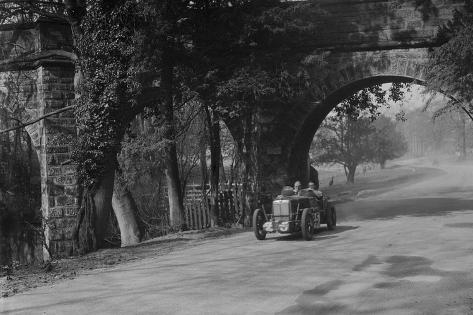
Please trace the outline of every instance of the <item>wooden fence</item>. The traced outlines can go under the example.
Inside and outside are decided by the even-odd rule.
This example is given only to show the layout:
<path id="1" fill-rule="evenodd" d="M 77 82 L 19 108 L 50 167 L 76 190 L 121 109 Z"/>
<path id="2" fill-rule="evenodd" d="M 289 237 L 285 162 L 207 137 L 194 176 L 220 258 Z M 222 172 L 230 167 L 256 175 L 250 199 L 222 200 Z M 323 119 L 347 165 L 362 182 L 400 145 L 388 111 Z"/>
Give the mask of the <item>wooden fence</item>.
<path id="1" fill-rule="evenodd" d="M 211 226 L 210 207 L 210 203 L 209 196 L 203 193 L 202 188 L 195 186 L 189 186 L 186 192 L 186 197 L 184 203 L 186 215 L 187 228 L 198 230 L 207 228 Z M 231 188 L 222 188 L 218 198 L 218 211 L 217 216 L 218 224 L 227 226 L 236 224 L 241 219 L 241 190 L 239 186 L 235 186 Z"/>

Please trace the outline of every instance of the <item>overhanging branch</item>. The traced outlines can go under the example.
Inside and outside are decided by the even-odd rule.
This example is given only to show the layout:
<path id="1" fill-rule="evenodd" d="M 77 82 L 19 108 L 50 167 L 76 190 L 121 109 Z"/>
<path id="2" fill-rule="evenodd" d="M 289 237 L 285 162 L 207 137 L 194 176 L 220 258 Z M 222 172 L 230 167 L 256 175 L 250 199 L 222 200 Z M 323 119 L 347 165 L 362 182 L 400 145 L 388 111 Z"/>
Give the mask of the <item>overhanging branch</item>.
<path id="1" fill-rule="evenodd" d="M 48 117 L 67 111 L 74 109 L 74 105 L 71 105 L 55 111 L 49 113 L 41 116 L 37 118 L 22 124 L 3 130 L 0 131 L 0 134 L 2 134 L 20 129 L 33 124 L 42 120 Z"/>

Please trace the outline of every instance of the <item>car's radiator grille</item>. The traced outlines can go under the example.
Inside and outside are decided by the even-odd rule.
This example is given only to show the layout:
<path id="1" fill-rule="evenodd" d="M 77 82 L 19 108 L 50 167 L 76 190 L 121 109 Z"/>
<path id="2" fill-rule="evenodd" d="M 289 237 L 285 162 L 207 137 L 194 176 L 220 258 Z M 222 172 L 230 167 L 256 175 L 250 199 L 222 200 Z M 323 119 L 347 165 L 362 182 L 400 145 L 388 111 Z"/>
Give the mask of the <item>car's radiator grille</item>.
<path id="1" fill-rule="evenodd" d="M 273 215 L 276 217 L 289 217 L 290 207 L 290 201 L 288 200 L 277 200 L 273 201 Z"/>

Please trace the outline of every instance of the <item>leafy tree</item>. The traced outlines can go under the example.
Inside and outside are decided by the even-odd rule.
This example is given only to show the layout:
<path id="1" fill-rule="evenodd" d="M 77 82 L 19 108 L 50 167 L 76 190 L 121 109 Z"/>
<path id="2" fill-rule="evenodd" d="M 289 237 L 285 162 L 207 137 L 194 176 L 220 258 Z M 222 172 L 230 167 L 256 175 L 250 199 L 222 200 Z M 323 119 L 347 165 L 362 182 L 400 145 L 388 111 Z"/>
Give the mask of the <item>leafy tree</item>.
<path id="1" fill-rule="evenodd" d="M 437 116 L 456 108 L 461 108 L 472 120 L 473 106 L 472 107 L 473 96 L 473 0 L 466 0 L 464 9 L 455 12 L 454 19 L 442 27 L 438 35 L 438 42 L 443 43 L 440 47 L 433 49 L 430 55 L 426 73 L 426 83 L 429 90 L 436 92 L 442 92 L 449 96 L 453 97 L 444 108 L 438 111 Z"/>
<path id="2" fill-rule="evenodd" d="M 407 151 L 407 143 L 402 133 L 397 130 L 395 122 L 391 119 L 381 114 L 373 123 L 375 129 L 370 140 L 370 145 L 372 149 L 368 151 L 373 153 L 373 161 L 380 164 L 381 169 L 385 168 L 386 161 L 403 156 Z"/>
<path id="3" fill-rule="evenodd" d="M 369 152 L 371 141 L 371 137 L 375 128 L 371 125 L 371 121 L 365 117 L 354 120 L 346 116 L 336 116 L 328 117 L 322 127 L 324 131 L 315 138 L 315 150 L 313 157 L 316 163 L 335 163 L 343 166 L 347 179 L 347 183 L 354 183 L 355 179 L 356 168 L 361 163 L 370 161 L 373 153 Z"/>
<path id="4" fill-rule="evenodd" d="M 118 166 L 117 155 L 120 149 L 120 142 L 130 121 L 142 109 L 135 96 L 141 94 L 143 88 L 137 77 L 140 64 L 135 60 L 142 46 L 139 42 L 140 38 L 136 33 L 143 25 L 140 15 L 139 7 L 132 1 L 121 1 L 112 3 L 98 0 L 89 2 L 89 8 L 80 25 L 81 32 L 76 37 L 76 48 L 79 56 L 78 63 L 83 79 L 78 91 L 80 96 L 77 100 L 76 116 L 79 133 L 79 141 L 75 157 L 79 165 L 79 178 L 82 191 L 81 208 L 78 224 L 78 243 L 80 251 L 87 251 L 101 246 L 104 231 L 111 211 L 115 172 Z M 129 225 L 119 220 L 121 227 L 132 227 L 129 233 L 134 242 L 139 240 L 136 221 Z M 118 215 L 117 218 L 133 218 L 133 209 L 120 207 L 124 202 L 116 203 L 117 209 L 125 210 L 124 215 Z M 124 234 L 121 228 L 122 237 L 129 239 Z M 129 194 L 119 194 L 122 196 L 129 196 Z M 126 202 L 128 206 L 134 202 Z"/>

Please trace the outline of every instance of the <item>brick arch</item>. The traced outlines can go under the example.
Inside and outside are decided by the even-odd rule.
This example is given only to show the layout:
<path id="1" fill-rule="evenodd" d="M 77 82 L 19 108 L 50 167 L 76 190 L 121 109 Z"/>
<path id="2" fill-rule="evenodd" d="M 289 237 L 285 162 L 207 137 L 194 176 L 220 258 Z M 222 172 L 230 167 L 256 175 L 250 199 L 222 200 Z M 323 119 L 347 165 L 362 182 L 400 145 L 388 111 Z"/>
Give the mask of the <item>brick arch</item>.
<path id="1" fill-rule="evenodd" d="M 326 58 L 328 69 L 325 74 L 319 79 L 315 79 L 317 87 L 315 91 L 318 99 L 324 99 L 335 93 L 344 87 L 367 78 L 381 76 L 404 77 L 421 80 L 424 78 L 423 68 L 427 61 L 428 57 L 428 50 L 420 48 L 414 49 L 403 49 L 383 51 L 356 52 L 346 53 L 333 53 Z"/>
<path id="2" fill-rule="evenodd" d="M 339 62 L 331 62 L 335 65 L 327 75 L 316 92 L 317 97 L 315 102 L 305 103 L 305 110 L 291 110 L 290 121 L 296 121 L 300 122 L 291 142 L 287 168 L 288 177 L 291 181 L 297 178 L 304 180 L 307 176 L 307 157 L 313 137 L 325 118 L 333 108 L 347 97 L 364 88 L 376 84 L 400 82 L 422 84 L 424 76 L 423 68 L 427 59 L 427 51 L 423 49 L 407 50 L 406 51 L 372 52 L 355 53 L 350 56 L 331 56 Z"/>

